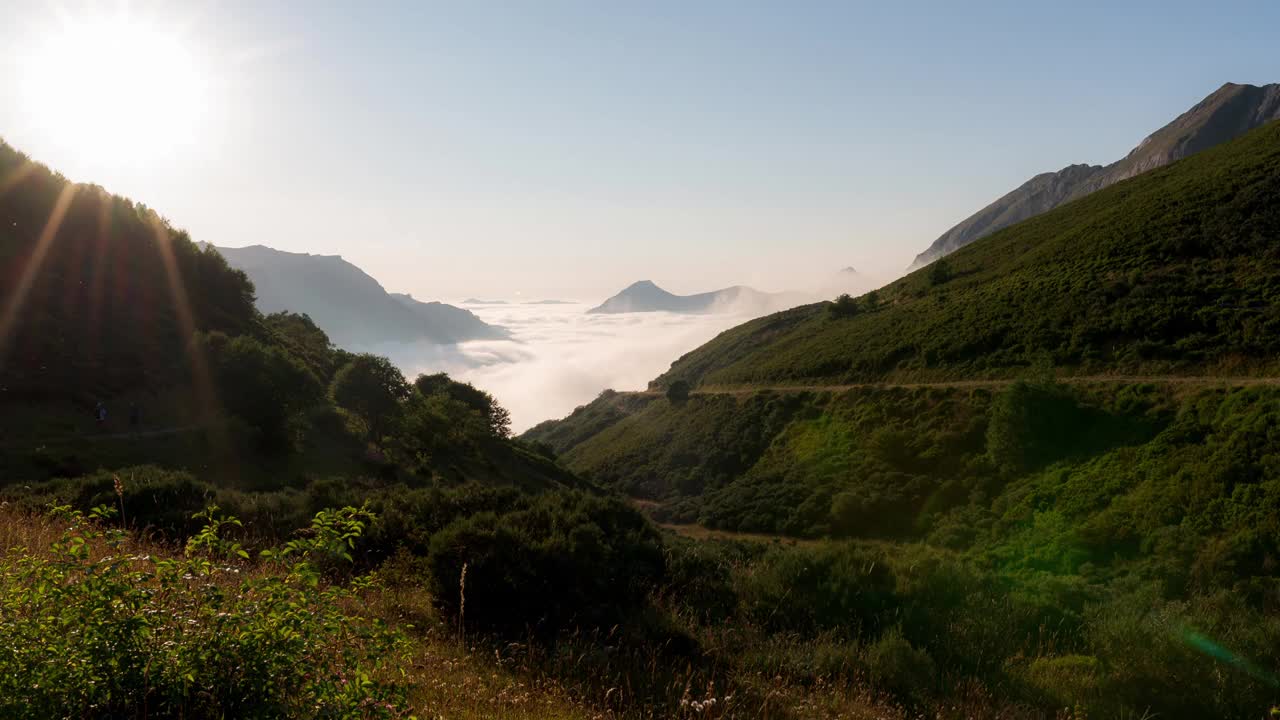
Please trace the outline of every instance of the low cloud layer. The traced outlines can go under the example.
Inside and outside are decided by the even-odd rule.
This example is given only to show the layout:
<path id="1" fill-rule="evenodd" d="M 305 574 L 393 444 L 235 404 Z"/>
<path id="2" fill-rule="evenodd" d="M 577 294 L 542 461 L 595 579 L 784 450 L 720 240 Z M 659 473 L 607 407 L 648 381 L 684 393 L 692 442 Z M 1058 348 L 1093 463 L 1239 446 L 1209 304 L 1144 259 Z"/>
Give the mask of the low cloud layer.
<path id="1" fill-rule="evenodd" d="M 512 340 L 471 342 L 455 346 L 406 345 L 371 348 L 390 357 L 409 376 L 442 371 L 492 393 L 511 413 L 517 433 L 547 419 L 563 417 L 605 389 L 638 390 L 667 369 L 674 360 L 723 331 L 750 318 L 748 314 L 682 315 L 662 312 L 609 315 L 587 315 L 587 304 L 543 305 L 514 304 L 468 307 L 487 322 L 504 326 L 512 332 Z"/>

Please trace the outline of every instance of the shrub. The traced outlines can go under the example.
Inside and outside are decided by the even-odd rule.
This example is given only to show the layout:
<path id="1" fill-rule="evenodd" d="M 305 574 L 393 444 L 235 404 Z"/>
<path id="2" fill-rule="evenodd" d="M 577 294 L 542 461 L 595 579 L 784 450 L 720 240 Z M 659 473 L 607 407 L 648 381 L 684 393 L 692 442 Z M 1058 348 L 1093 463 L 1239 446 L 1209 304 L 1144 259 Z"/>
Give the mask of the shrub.
<path id="1" fill-rule="evenodd" d="M 1096 657 L 1084 655 L 1065 655 L 1061 656 L 1037 658 L 1018 673 L 1033 690 L 1045 697 L 1048 702 L 1058 707 L 1096 707 L 1100 701 L 1099 690 L 1103 669 Z"/>
<path id="2" fill-rule="evenodd" d="M 720 545 L 685 540 L 668 542 L 666 559 L 667 577 L 664 593 L 670 601 L 702 623 L 721 622 L 731 617 L 736 609 L 737 599 L 732 580 L 733 560 Z"/>
<path id="3" fill-rule="evenodd" d="M 954 272 L 949 262 L 944 258 L 936 261 L 929 266 L 928 275 L 927 275 L 930 285 L 935 286 L 943 285 L 954 277 Z"/>
<path id="4" fill-rule="evenodd" d="M 1028 470 L 1060 458 L 1073 449 L 1090 422 L 1096 420 L 1072 395 L 1069 388 L 1049 382 L 1031 382 L 1019 381 L 1010 386 L 993 402 L 987 433 L 988 450 L 991 459 L 997 466 L 1013 472 Z"/>
<path id="5" fill-rule="evenodd" d="M 485 512 L 456 520 L 431 538 L 428 560 L 429 581 L 435 598 L 444 610 L 469 628 L 519 634 L 529 631 L 544 635 L 568 627 L 601 627 L 616 623 L 647 601 L 650 591 L 663 579 L 664 563 L 661 539 L 645 518 L 623 502 L 571 491 L 543 495 L 522 509 L 503 513 Z"/>
<path id="6" fill-rule="evenodd" d="M 875 683 L 904 697 L 928 695 L 935 684 L 937 671 L 933 661 L 928 653 L 911 645 L 903 636 L 900 628 L 893 627 L 867 649 L 865 659 L 870 676 Z"/>
<path id="7" fill-rule="evenodd" d="M 240 523 L 235 518 L 217 516 L 212 508 L 202 516 L 209 524 L 188 543 L 186 556 L 167 560 L 136 552 L 125 533 L 108 528 L 109 510 L 97 508 L 88 516 L 64 507 L 55 509 L 66 530 L 46 549 L 13 551 L 0 560 L 0 621 L 5 629 L 0 647 L 0 716 L 18 718 L 77 717 L 297 718 L 402 716 L 403 689 L 381 678 L 398 660 L 403 639 L 377 622 L 348 611 L 369 580 L 333 586 L 322 583 L 315 562 L 346 554 L 370 517 L 352 508 L 319 514 L 308 535 L 272 553 L 265 572 L 246 563 L 248 553 L 220 532 Z"/>
<path id="8" fill-rule="evenodd" d="M 835 301 L 828 306 L 828 312 L 831 317 L 836 319 L 853 317 L 857 315 L 859 311 L 858 301 L 850 295 L 846 293 L 838 296 Z"/>
<path id="9" fill-rule="evenodd" d="M 1162 601 L 1154 591 L 1148 590 L 1111 598 L 1088 614 L 1086 630 L 1090 645 L 1106 669 L 1099 693 L 1116 707 L 1132 712 L 1144 711 L 1164 717 L 1257 717 L 1276 702 L 1277 688 L 1273 669 L 1280 664 L 1280 621 L 1246 606 L 1239 597 L 1223 592 L 1175 602 Z"/>
<path id="10" fill-rule="evenodd" d="M 356 413 L 365 421 L 371 439 L 379 441 L 399 414 L 401 402 L 410 395 L 410 387 L 400 372 L 388 359 L 370 354 L 362 354 L 355 357 L 335 373 L 329 391 L 332 400 L 338 406 Z"/>
<path id="11" fill-rule="evenodd" d="M 879 628 L 896 606 L 895 578 L 881 557 L 852 543 L 828 543 L 815 547 L 797 547 L 772 550 L 739 577 L 738 591 L 746 615 L 755 622 L 772 630 L 815 633 L 825 630 L 838 630 L 853 636 Z"/>
<path id="12" fill-rule="evenodd" d="M 265 344 L 247 335 L 229 339 L 219 333 L 213 333 L 196 339 L 210 358 L 218 388 L 218 398 L 226 407 L 256 430 L 260 447 L 269 451 L 286 450 L 290 442 L 290 423 L 302 412 L 320 403 L 323 397 L 320 383 L 306 366 L 283 349 Z"/>
<path id="13" fill-rule="evenodd" d="M 496 437 L 507 438 L 511 436 L 511 422 L 509 412 L 499 404 L 492 395 L 469 384 L 453 380 L 443 373 L 429 375 L 421 375 L 414 381 L 414 387 L 426 398 L 439 395 L 455 401 L 478 416 L 489 433 Z"/>

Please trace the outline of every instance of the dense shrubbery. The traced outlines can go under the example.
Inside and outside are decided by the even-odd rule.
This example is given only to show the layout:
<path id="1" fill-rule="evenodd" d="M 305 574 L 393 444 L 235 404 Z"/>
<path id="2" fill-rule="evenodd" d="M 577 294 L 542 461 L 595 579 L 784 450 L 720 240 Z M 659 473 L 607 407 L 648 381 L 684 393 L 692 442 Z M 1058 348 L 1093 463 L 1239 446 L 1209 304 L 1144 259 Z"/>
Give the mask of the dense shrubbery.
<path id="1" fill-rule="evenodd" d="M 1121 717 L 1151 714 L 1172 718 L 1261 717 L 1278 699 L 1274 669 L 1280 666 L 1280 621 L 1223 590 L 1172 601 L 1147 588 L 1095 587 L 1085 593 L 1050 578 L 1025 578 L 1013 583 L 961 556 L 917 545 L 821 544 L 764 550 L 747 546 L 671 543 L 669 565 L 726 568 L 707 577 L 695 591 L 675 572 L 667 600 L 679 615 L 696 619 L 691 631 L 744 671 L 763 670 L 776 679 L 829 683 L 860 677 L 907 703 L 950 708 L 969 718 L 976 712 L 955 700 L 978 685 L 1005 707 L 1003 717 L 1048 717 L 1066 707 L 1086 717 Z"/>
<path id="2" fill-rule="evenodd" d="M 632 493 L 641 488 L 662 501 L 657 516 L 752 532 L 923 540 L 959 553 L 908 545 L 806 545 L 763 552 L 714 553 L 707 545 L 670 544 L 668 601 L 715 645 L 740 655 L 743 666 L 816 682 L 815 673 L 837 670 L 919 703 L 931 691 L 961 693 L 969 677 L 991 696 L 1044 711 L 1071 706 L 1095 718 L 1158 712 L 1162 717 L 1244 717 L 1260 715 L 1276 701 L 1277 563 L 1280 552 L 1280 493 L 1274 459 L 1280 451 L 1280 392 L 1268 386 L 1190 391 L 1175 386 L 1095 384 L 1064 386 L 1038 379 L 994 389 L 863 389 L 836 395 L 795 393 L 781 416 L 776 392 L 750 397 L 696 395 L 680 409 L 653 402 L 564 451 L 569 466 Z M 716 626 L 727 625 L 746 635 L 719 636 Z M 709 458 L 733 459 L 733 463 L 708 467 Z"/>
<path id="3" fill-rule="evenodd" d="M 258 444 L 269 453 L 290 450 L 296 441 L 291 432 L 302 413 L 315 407 L 323 402 L 323 391 L 320 382 L 308 368 L 284 349 L 248 336 L 229 338 L 220 332 L 196 338 L 197 350 L 208 358 L 218 387 L 227 390 L 219 394 L 221 401 L 229 411 L 245 421 L 256 431 Z"/>
<path id="4" fill-rule="evenodd" d="M 321 583 L 319 563 L 345 556 L 367 519 L 353 509 L 318 514 L 307 535 L 272 552 L 262 565 L 249 564 L 244 549 L 218 532 L 239 522 L 207 512 L 205 528 L 188 543 L 185 557 L 169 559 L 138 553 L 135 542 L 105 521 L 111 514 L 101 507 L 88 516 L 62 508 L 56 520 L 65 528 L 49 547 L 13 549 L 0 560 L 0 714 L 15 718 L 84 717 L 293 718 L 405 716 L 403 689 L 388 681 L 403 639 L 378 622 L 350 612 L 349 605 L 369 583 L 361 579 L 345 585 Z M 5 522 L 25 522 L 9 514 Z"/>
<path id="5" fill-rule="evenodd" d="M 662 540 L 644 518 L 618 499 L 605 499 L 579 493 L 546 494 L 520 508 L 504 513 L 485 512 L 456 520 L 432 537 L 426 566 L 435 599 L 449 612 L 463 616 L 468 627 L 509 632 L 522 636 L 529 631 L 542 634 L 576 626 L 605 627 L 626 620 L 647 601 L 648 593 L 663 576 Z"/>

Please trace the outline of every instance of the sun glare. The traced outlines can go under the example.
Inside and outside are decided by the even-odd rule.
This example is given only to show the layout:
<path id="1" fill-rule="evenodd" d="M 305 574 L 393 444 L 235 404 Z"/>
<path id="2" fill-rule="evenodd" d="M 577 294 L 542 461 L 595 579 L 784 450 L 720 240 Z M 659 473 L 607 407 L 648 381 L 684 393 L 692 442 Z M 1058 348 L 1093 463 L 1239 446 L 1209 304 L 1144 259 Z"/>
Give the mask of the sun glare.
<path id="1" fill-rule="evenodd" d="M 199 140 L 207 89 L 204 74 L 177 33 L 155 22 L 123 14 L 66 17 L 25 55 L 22 70 L 25 115 L 42 134 L 84 163 L 95 165 L 145 165 L 173 155 Z"/>

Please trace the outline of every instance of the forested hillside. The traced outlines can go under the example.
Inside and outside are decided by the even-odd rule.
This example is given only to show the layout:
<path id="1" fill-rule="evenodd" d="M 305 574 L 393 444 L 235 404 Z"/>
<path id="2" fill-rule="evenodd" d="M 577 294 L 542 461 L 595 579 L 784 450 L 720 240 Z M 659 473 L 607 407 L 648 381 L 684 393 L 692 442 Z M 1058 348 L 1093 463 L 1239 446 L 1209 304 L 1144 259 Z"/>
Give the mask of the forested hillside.
<path id="1" fill-rule="evenodd" d="M 99 187 L 73 184 L 0 141 L 0 353 L 0 397 L 5 402 L 52 399 L 88 403 L 101 394 L 121 393 L 145 384 L 174 381 L 187 366 L 186 346 L 195 330 L 249 333 L 258 319 L 253 307 L 253 287 L 242 273 L 230 270 L 217 252 L 200 251 L 187 235 L 144 206 L 109 194 Z"/>
<path id="2" fill-rule="evenodd" d="M 306 315 L 279 313 L 264 316 L 254 308 L 254 285 L 211 248 L 203 249 L 150 209 L 92 186 L 75 184 L 0 143 L 0 478 L 0 486 L 90 473 L 99 469 L 149 462 L 189 470 L 205 481 L 248 489 L 298 488 L 319 477 L 363 474 L 413 484 L 478 482 L 544 488 L 581 484 L 546 458 L 509 441 L 507 413 L 488 394 L 440 375 L 408 380 L 384 358 L 342 351 Z"/>
<path id="3" fill-rule="evenodd" d="M 702 385 L 770 385 L 1011 376 L 1035 364 L 1050 364 L 1066 373 L 1182 374 L 1270 372 L 1280 346 L 1280 123 L 1274 122 L 1232 142 L 1116 185 L 985 238 L 876 292 L 835 304 L 811 305 L 755 320 L 730 330 L 675 362 L 653 385 L 661 388 L 679 379 Z"/>

